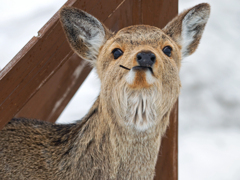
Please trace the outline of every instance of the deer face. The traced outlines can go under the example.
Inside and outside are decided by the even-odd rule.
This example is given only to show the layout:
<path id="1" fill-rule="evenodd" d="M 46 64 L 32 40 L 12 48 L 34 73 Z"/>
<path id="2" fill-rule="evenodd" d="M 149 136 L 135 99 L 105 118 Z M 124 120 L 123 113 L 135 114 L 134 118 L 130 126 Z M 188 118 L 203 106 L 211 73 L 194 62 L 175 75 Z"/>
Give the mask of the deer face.
<path id="1" fill-rule="evenodd" d="M 142 131 L 147 129 L 157 124 L 167 112 L 169 112 L 176 100 L 179 94 L 181 85 L 179 77 L 179 73 L 182 57 L 185 57 L 193 53 L 197 47 L 209 15 L 210 8 L 208 4 L 201 4 L 184 12 L 171 21 L 163 30 L 155 27 L 144 25 L 131 26 L 123 29 L 115 34 L 112 33 L 94 17 L 81 10 L 67 7 L 62 9 L 61 14 L 61 21 L 70 45 L 75 52 L 84 59 L 88 60 L 97 70 L 101 83 L 101 91 L 100 95 L 104 100 L 108 108 L 109 112 L 114 112 L 120 124 Z"/>
<path id="2" fill-rule="evenodd" d="M 157 117 L 165 114 L 176 100 L 178 96 L 180 87 L 180 82 L 178 73 L 181 58 L 180 49 L 174 41 L 160 29 L 155 27 L 141 25 L 139 26 L 133 26 L 122 29 L 108 40 L 101 49 L 96 63 L 97 71 L 100 77 L 102 84 L 101 88 L 105 97 L 111 102 L 113 108 L 120 118 L 125 121 L 125 124 L 136 127 L 139 129 L 143 130 L 157 123 Z M 129 69 L 124 69 L 123 67 L 127 67 Z"/>

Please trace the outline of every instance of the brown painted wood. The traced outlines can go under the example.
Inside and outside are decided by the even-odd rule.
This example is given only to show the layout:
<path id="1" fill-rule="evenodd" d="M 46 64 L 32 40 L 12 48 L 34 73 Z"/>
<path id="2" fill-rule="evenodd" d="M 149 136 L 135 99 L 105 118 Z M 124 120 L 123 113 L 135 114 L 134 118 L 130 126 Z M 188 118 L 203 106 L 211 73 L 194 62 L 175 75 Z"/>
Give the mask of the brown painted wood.
<path id="1" fill-rule="evenodd" d="M 27 103 L 19 112 L 15 117 L 23 117 L 39 119 L 51 122 L 55 122 L 68 103 L 71 99 L 82 83 L 87 76 L 91 69 L 90 68 L 85 61 L 81 61 L 81 59 L 75 54 L 73 54 L 74 58 L 71 58 L 65 62 L 61 68 L 51 77 L 47 83 L 42 86 L 42 87 Z M 123 0 L 103 22 L 114 31 L 123 28 L 125 24 L 125 26 L 131 25 L 131 22 L 125 22 L 125 20 L 130 18 L 122 18 L 124 20 L 119 20 L 120 12 L 126 8 L 126 4 Z M 79 68 L 84 70 L 80 72 L 76 76 L 76 72 Z M 86 10 L 85 7 L 76 7 Z M 97 4 L 96 8 L 97 7 L 102 5 Z M 84 63 L 84 67 L 80 66 Z M 95 10 L 94 6 L 92 10 Z M 127 17 L 126 12 L 125 15 Z"/>
<path id="2" fill-rule="evenodd" d="M 161 143 L 161 147 L 159 153 L 158 161 L 156 167 L 156 175 L 154 180 L 177 180 L 178 178 L 178 101 L 177 101 L 174 106 L 171 113 L 170 118 L 170 124 L 164 137 L 163 138 Z"/>
<path id="3" fill-rule="evenodd" d="M 150 0 L 152 1 L 146 0 L 142 0 L 142 23 L 145 24 L 156 26 L 160 28 L 162 28 L 171 20 L 178 14 L 178 0 Z"/>
<path id="4" fill-rule="evenodd" d="M 59 69 L 39 90 L 14 117 L 26 117 L 32 119 L 38 119 L 51 122 L 55 122 L 58 117 L 64 109 L 73 96 L 85 79 L 89 73 L 91 69 L 87 62 L 82 60 L 74 53 Z"/>
<path id="5" fill-rule="evenodd" d="M 66 106 L 73 96 L 85 79 L 89 73 L 91 69 L 86 62 L 81 60 L 76 54 L 73 54 L 47 82 L 41 88 L 26 104 L 14 117 L 24 117 L 45 120 L 43 121 L 55 122 Z M 106 26 L 111 28 L 111 30 L 115 31 L 131 24 L 128 20 L 127 14 L 123 12 L 128 6 L 123 0 L 103 22 Z M 77 6 L 78 8 L 86 10 L 82 3 L 80 8 L 78 4 Z M 119 20 L 120 13 L 124 13 L 125 17 L 123 17 Z M 90 11 L 95 11 L 94 7 Z M 97 7 L 102 5 L 97 4 L 96 8 Z"/>
<path id="6" fill-rule="evenodd" d="M 59 16 L 57 12 L 51 19 L 39 32 L 39 37 L 33 37 L 29 42 L 0 73 L 0 129 L 13 117 L 22 109 L 25 105 L 38 91 L 61 66 L 72 57 L 73 53 L 67 42 L 58 18 Z M 77 7 L 85 10 L 97 17 L 102 21 L 106 20 L 122 2 L 121 0 L 114 0 L 110 1 L 106 0 L 71 0 L 66 3 L 67 5 Z M 45 115 L 36 115 L 36 117 L 45 117 L 50 113 L 40 110 L 35 111 L 32 107 L 32 114 L 36 112 L 45 113 Z M 58 101 L 63 97 L 59 93 L 58 96 L 50 99 Z M 59 115 L 54 115 L 55 119 L 47 118 L 49 121 L 54 122 Z M 35 104 L 36 109 L 40 107 L 37 106 L 38 102 L 35 101 L 30 104 Z M 62 110 L 66 105 L 66 103 L 60 105 Z M 45 98 L 37 98 L 36 99 L 42 100 Z M 21 116 L 20 112 L 17 116 Z M 50 106 L 51 110 L 54 107 Z M 66 100 L 61 102 L 68 102 Z M 44 103 L 47 104 L 48 100 Z M 52 91 L 50 88 L 48 91 Z"/>

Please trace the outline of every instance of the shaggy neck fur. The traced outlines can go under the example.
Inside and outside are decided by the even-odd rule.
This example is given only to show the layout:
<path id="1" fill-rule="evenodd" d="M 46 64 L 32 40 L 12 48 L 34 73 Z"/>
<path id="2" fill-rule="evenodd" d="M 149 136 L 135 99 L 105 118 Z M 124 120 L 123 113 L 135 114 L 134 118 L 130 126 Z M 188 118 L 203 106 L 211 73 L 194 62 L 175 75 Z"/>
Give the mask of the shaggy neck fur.
<path id="1" fill-rule="evenodd" d="M 85 168 L 78 173 L 82 173 L 78 176 L 70 178 L 79 178 L 80 175 L 84 179 L 147 179 L 154 176 L 155 166 L 160 145 L 161 133 L 160 125 L 153 127 L 151 131 L 139 131 L 131 128 L 127 129 L 116 121 L 117 117 L 113 115 L 114 110 L 109 107 L 105 100 L 103 100 L 99 97 L 92 108 L 82 121 L 83 121 L 76 126 L 81 126 L 81 130 L 77 136 L 74 143 L 75 145 L 68 155 L 73 154 L 75 161 L 71 162 L 70 169 L 74 170 L 76 168 L 80 167 Z M 65 163 L 65 158 L 62 158 L 61 165 Z M 162 118 L 168 120 L 168 114 Z M 68 167 L 63 165 L 64 169 Z M 71 176 L 72 172 L 68 174 Z M 112 118 L 112 117 L 116 117 L 116 119 Z"/>
<path id="2" fill-rule="evenodd" d="M 119 123 L 119 117 L 115 113 L 110 104 L 100 96 L 84 119 L 82 123 L 77 126 L 82 126 L 82 127 L 76 138 L 76 146 L 71 150 L 75 156 L 72 168 L 85 167 L 83 171 L 81 171 L 81 178 L 86 179 L 146 179 L 154 176 L 155 166 L 160 145 L 161 136 L 164 130 L 163 127 L 167 127 L 164 123 L 168 122 L 169 114 L 168 112 L 161 120 L 162 125 L 159 124 L 144 131 L 140 131 L 131 127 Z M 146 114 L 145 119 L 139 119 L 144 117 L 138 113 L 139 123 L 144 120 L 148 122 L 150 117 L 152 121 L 155 121 L 155 112 L 147 112 L 151 107 L 151 103 L 144 99 L 139 101 L 145 101 L 145 105 L 136 100 L 134 107 L 133 105 L 135 96 L 132 96 L 133 100 L 129 99 L 129 104 L 136 113 L 139 109 Z M 136 115 L 131 113 L 131 109 L 125 112 L 130 114 L 129 123 L 135 123 Z M 124 117 L 128 117 L 127 113 Z M 74 179 L 78 177 L 70 177 Z"/>

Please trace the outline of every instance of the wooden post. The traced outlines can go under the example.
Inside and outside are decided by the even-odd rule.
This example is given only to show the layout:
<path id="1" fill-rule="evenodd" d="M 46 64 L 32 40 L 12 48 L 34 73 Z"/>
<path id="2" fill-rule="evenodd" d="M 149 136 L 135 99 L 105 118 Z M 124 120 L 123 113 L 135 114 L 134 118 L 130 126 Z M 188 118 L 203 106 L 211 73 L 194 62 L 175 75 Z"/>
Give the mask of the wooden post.
<path id="1" fill-rule="evenodd" d="M 178 178 L 178 102 L 176 102 L 172 110 L 170 117 L 170 125 L 165 135 L 162 140 L 161 145 L 161 147 L 159 153 L 158 161 L 156 165 L 156 173 L 155 180 L 177 180 Z"/>
<path id="2" fill-rule="evenodd" d="M 56 120 L 89 73 L 91 69 L 70 48 L 67 42 L 59 21 L 59 16 L 57 12 L 39 32 L 39 36 L 32 38 L 29 42 L 12 60 L 0 73 L 0 130 L 13 117 L 20 117 L 35 118 L 52 122 Z M 139 24 L 146 24 L 156 26 L 162 28 L 178 13 L 178 0 L 110 0 L 69 0 L 66 5 L 76 7 L 85 10 L 96 17 L 112 30 L 115 31 L 127 26 Z M 170 126 L 165 136 L 162 141 L 161 149 L 159 152 L 159 157 L 156 168 L 156 175 L 155 180 L 178 180 L 178 128 L 178 107 L 176 103 L 172 111 L 170 122 Z"/>

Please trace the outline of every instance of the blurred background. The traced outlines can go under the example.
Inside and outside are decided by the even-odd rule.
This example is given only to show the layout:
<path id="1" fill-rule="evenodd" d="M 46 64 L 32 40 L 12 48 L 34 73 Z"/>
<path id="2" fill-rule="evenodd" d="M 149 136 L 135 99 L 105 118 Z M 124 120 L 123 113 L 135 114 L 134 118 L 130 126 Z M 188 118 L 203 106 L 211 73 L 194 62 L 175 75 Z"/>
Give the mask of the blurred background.
<path id="1" fill-rule="evenodd" d="M 240 180 L 240 71 L 240 60 L 239 56 L 240 42 L 240 0 L 204 0 L 211 5 L 211 14 L 198 50 L 191 56 L 183 60 L 181 72 L 182 88 L 179 103 L 179 180 Z M 38 31 L 54 14 L 67 0 L 12 0 L 6 1 L 0 0 L 0 64 L 1 70 L 14 56 L 33 36 L 37 36 Z M 59 118 L 57 123 L 68 123 L 80 119 L 87 111 L 91 106 L 99 92 L 100 83 L 96 75 L 94 70 L 93 70 Z M 179 0 L 179 12 L 195 5 L 204 2 L 201 0 Z"/>

